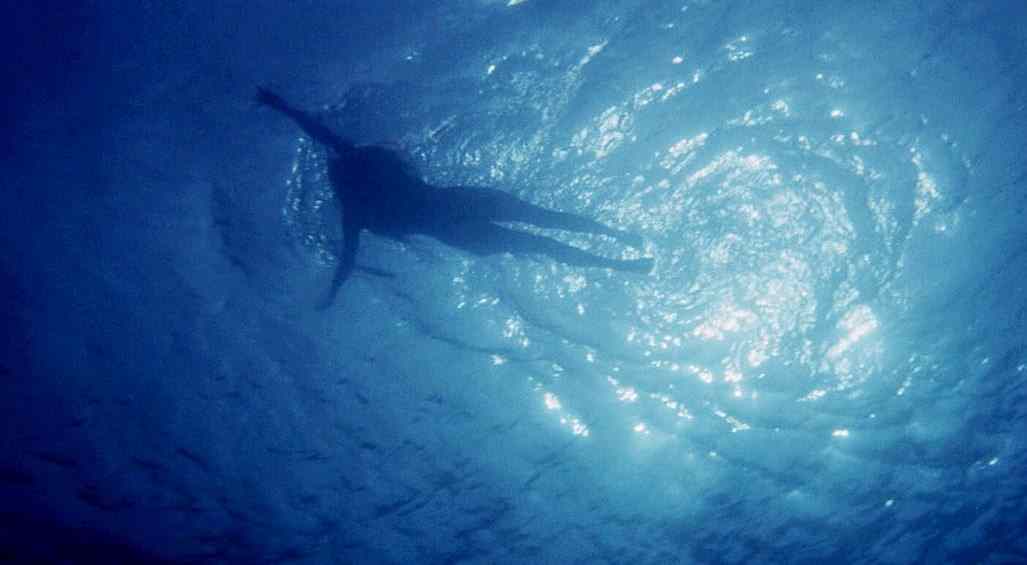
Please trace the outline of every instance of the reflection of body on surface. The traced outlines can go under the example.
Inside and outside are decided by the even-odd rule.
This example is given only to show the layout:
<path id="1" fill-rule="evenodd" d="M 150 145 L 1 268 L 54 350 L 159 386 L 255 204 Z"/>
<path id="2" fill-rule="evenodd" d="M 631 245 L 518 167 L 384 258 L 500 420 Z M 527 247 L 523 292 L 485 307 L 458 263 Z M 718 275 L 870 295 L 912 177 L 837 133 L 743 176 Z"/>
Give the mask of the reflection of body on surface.
<path id="1" fill-rule="evenodd" d="M 258 89 L 258 100 L 292 118 L 308 136 L 328 149 L 330 183 L 339 201 L 343 228 L 342 250 L 332 285 L 322 305 L 329 305 L 340 287 L 356 267 L 355 261 L 361 231 L 365 229 L 379 235 L 396 239 L 415 234 L 431 236 L 447 244 L 481 256 L 500 253 L 541 254 L 570 265 L 607 268 L 647 274 L 654 264 L 651 258 L 625 260 L 602 257 L 549 238 L 505 227 L 495 222 L 522 222 L 545 228 L 606 235 L 633 247 L 641 247 L 642 239 L 637 235 L 614 229 L 582 216 L 546 209 L 526 202 L 500 190 L 476 187 L 439 187 L 423 182 L 395 151 L 379 146 L 358 146 L 340 137 L 309 114 L 291 107 L 280 97 L 264 89 Z M 373 269 L 366 269 L 373 273 L 383 274 Z"/>

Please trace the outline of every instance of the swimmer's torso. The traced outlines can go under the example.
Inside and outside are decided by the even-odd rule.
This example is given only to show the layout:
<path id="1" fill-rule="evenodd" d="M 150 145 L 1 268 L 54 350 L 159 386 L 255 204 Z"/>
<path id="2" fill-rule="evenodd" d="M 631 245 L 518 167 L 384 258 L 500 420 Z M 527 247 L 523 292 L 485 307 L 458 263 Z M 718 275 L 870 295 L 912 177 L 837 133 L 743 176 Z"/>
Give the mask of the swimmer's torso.
<path id="1" fill-rule="evenodd" d="M 332 157 L 329 162 L 330 179 L 345 210 L 347 221 L 351 219 L 364 228 L 381 235 L 396 236 L 412 233 L 431 233 L 438 219 L 433 212 L 434 202 L 431 193 L 434 189 L 419 178 L 408 163 L 404 162 L 395 152 L 381 147 L 369 146 L 357 148 L 343 155 Z"/>

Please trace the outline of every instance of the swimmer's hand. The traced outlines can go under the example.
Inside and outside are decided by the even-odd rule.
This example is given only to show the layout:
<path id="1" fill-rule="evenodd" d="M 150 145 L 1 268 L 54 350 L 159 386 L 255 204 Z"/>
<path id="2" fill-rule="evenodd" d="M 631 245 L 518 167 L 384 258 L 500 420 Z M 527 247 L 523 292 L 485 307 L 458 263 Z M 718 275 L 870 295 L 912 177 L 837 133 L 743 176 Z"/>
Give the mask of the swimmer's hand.
<path id="1" fill-rule="evenodd" d="M 285 100 L 265 87 L 258 87 L 256 98 L 257 102 L 279 110 L 287 109 L 288 105 Z"/>

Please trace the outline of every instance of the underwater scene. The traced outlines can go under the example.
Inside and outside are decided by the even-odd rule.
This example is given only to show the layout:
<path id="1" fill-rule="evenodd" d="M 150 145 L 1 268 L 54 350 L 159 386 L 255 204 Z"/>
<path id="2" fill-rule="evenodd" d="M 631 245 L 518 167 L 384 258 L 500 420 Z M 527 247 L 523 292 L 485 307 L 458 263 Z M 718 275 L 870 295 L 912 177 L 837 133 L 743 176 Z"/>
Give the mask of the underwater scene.
<path id="1" fill-rule="evenodd" d="M 1027 563 L 1027 93 L 1027 5 L 1016 2 L 635 0 L 579 2 L 548 0 L 223 2 L 45 2 L 11 8 L 6 50 L 15 79 L 4 116 L 6 183 L 0 273 L 3 286 L 0 561 L 16 563 L 553 564 Z"/>

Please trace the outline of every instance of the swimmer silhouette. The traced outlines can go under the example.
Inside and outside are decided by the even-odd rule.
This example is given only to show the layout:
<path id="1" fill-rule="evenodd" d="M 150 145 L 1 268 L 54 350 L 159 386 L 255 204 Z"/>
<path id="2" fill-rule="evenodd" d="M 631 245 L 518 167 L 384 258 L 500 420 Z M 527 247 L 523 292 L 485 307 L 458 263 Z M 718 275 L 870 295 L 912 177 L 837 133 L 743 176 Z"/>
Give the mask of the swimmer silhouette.
<path id="1" fill-rule="evenodd" d="M 644 244 L 640 236 L 612 228 L 583 217 L 536 206 L 497 189 L 464 186 L 442 187 L 424 183 L 396 151 L 377 145 L 356 145 L 338 135 L 310 114 L 291 106 L 279 96 L 264 88 L 257 88 L 257 101 L 291 117 L 307 136 L 327 147 L 329 180 L 338 200 L 342 217 L 343 239 L 339 262 L 330 288 L 318 307 L 325 308 L 331 304 L 339 289 L 355 269 L 382 276 L 392 276 L 386 272 L 356 265 L 360 233 L 365 229 L 378 235 L 399 240 L 410 234 L 426 235 L 479 256 L 508 252 L 518 254 L 541 254 L 573 266 L 607 268 L 644 274 L 653 268 L 653 258 L 625 260 L 602 257 L 552 239 L 504 227 L 495 222 L 522 222 L 545 228 L 605 235 L 638 249 Z"/>

